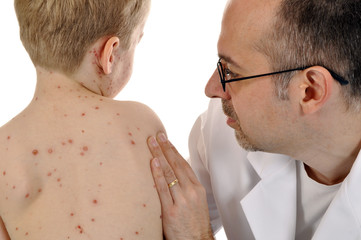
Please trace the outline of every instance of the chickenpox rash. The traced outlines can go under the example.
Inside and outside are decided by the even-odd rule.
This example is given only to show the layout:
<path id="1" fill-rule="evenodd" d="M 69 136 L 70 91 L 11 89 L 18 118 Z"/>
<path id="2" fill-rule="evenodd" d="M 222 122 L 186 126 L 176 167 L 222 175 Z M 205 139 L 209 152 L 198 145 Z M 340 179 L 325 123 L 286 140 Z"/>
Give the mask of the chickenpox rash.
<path id="1" fill-rule="evenodd" d="M 41 193 L 42 191 L 41 187 L 39 190 L 38 188 L 38 193 Z"/>
<path id="2" fill-rule="evenodd" d="M 90 220 L 93 222 L 95 222 L 95 219 L 93 218 Z"/>
<path id="3" fill-rule="evenodd" d="M 8 135 L 7 140 L 10 140 L 11 138 L 11 136 L 9 136 Z"/>
<path id="4" fill-rule="evenodd" d="M 52 175 L 52 173 L 50 172 L 46 175 L 49 177 L 53 176 Z"/>
<path id="5" fill-rule="evenodd" d="M 6 171 L 4 171 L 3 174 L 3 176 L 6 176 Z"/>
<path id="6" fill-rule="evenodd" d="M 128 134 L 129 136 L 133 136 L 133 135 L 130 131 Z"/>
<path id="7" fill-rule="evenodd" d="M 82 113 L 81 115 L 82 117 L 86 116 L 86 113 Z"/>
<path id="8" fill-rule="evenodd" d="M 148 206 L 145 204 L 143 204 L 143 207 L 146 208 Z"/>
<path id="9" fill-rule="evenodd" d="M 97 106 L 96 105 L 95 110 L 99 110 L 99 107 Z"/>
<path id="10" fill-rule="evenodd" d="M 72 144 L 74 142 L 72 141 L 74 140 L 70 139 L 69 138 L 68 143 Z"/>
<path id="11" fill-rule="evenodd" d="M 93 204 L 98 204 L 98 202 L 95 198 L 93 201 Z"/>
<path id="12" fill-rule="evenodd" d="M 86 151 L 84 152 L 88 151 L 88 147 L 86 146 L 84 146 L 83 149 L 83 151 Z"/>
<path id="13" fill-rule="evenodd" d="M 80 234 L 83 234 L 84 230 L 83 229 L 79 224 L 77 227 L 77 231 L 78 230 Z"/>
<path id="14" fill-rule="evenodd" d="M 28 192 L 25 196 L 25 198 L 29 198 L 30 194 Z"/>
<path id="15" fill-rule="evenodd" d="M 74 215 L 74 213 L 70 213 L 70 216 L 73 217 Z"/>
<path id="16" fill-rule="evenodd" d="M 36 149 L 35 148 L 32 152 L 32 153 L 34 156 L 38 155 L 39 151 Z"/>
<path id="17" fill-rule="evenodd" d="M 48 151 L 49 154 L 52 154 L 53 153 L 53 149 L 49 148 Z"/>
<path id="18" fill-rule="evenodd" d="M 131 143 L 132 145 L 136 145 L 136 144 L 132 139 Z"/>

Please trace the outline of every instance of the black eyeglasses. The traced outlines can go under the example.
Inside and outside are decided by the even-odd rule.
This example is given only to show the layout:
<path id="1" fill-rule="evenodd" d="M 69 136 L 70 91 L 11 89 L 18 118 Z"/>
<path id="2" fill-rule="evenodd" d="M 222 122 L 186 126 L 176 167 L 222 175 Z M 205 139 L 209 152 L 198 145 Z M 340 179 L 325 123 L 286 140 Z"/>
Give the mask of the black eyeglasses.
<path id="1" fill-rule="evenodd" d="M 287 70 L 286 70 L 269 73 L 239 78 L 231 79 L 227 79 L 227 81 L 225 77 L 229 75 L 224 72 L 223 64 L 221 62 L 221 58 L 220 58 L 217 64 L 218 74 L 219 72 L 220 79 L 222 86 L 224 92 L 226 83 L 250 79 L 257 78 L 265 76 L 280 74 L 288 72 L 304 70 L 312 66 L 301 67 Z M 332 77 L 336 80 L 342 85 L 347 85 L 349 82 L 342 77 L 331 70 L 326 68 L 330 73 Z"/>

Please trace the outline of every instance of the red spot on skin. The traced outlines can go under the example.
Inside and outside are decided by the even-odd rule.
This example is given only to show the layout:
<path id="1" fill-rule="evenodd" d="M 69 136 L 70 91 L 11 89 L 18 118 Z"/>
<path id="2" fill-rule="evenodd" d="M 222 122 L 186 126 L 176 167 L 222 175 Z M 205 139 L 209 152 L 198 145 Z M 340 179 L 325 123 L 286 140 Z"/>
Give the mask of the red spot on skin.
<path id="1" fill-rule="evenodd" d="M 94 217 L 93 219 L 91 219 L 92 222 L 96 222 L 95 221 Z"/>
<path id="2" fill-rule="evenodd" d="M 34 149 L 32 152 L 33 155 L 35 156 L 39 153 L 38 150 Z"/>
<path id="3" fill-rule="evenodd" d="M 99 101 L 103 101 L 103 99 L 99 99 Z"/>
<path id="4" fill-rule="evenodd" d="M 84 233 L 83 232 L 83 228 L 79 225 L 78 224 L 77 229 L 78 229 L 80 234 Z"/>
<path id="5" fill-rule="evenodd" d="M 97 110 L 99 110 L 99 107 L 97 106 L 94 108 Z"/>
<path id="6" fill-rule="evenodd" d="M 137 128 L 138 131 L 140 131 L 140 128 Z"/>
<path id="7" fill-rule="evenodd" d="M 128 133 L 129 136 L 133 136 L 131 132 Z"/>
<path id="8" fill-rule="evenodd" d="M 80 115 L 84 117 L 84 116 L 87 114 L 83 113 Z"/>
<path id="9" fill-rule="evenodd" d="M 84 146 L 83 149 L 84 151 L 88 151 L 88 147 L 86 146 Z"/>
<path id="10" fill-rule="evenodd" d="M 4 171 L 3 174 L 4 177 L 6 175 L 6 171 Z"/>
<path id="11" fill-rule="evenodd" d="M 71 213 L 70 216 L 73 217 L 74 215 L 74 213 Z"/>
<path id="12" fill-rule="evenodd" d="M 64 142 L 62 142 L 62 145 L 65 146 L 67 144 Z"/>
<path id="13" fill-rule="evenodd" d="M 25 198 L 29 198 L 30 194 L 28 192 L 25 196 Z"/>
<path id="14" fill-rule="evenodd" d="M 11 138 L 11 136 L 8 136 L 7 139 L 10 140 Z"/>
<path id="15" fill-rule="evenodd" d="M 35 100 L 36 102 L 38 99 L 38 97 L 36 97 Z"/>
<path id="16" fill-rule="evenodd" d="M 83 130 L 80 132 L 85 133 L 85 131 Z"/>
<path id="17" fill-rule="evenodd" d="M 60 86 L 56 87 L 59 89 L 62 87 Z"/>
<path id="18" fill-rule="evenodd" d="M 120 116 L 120 113 L 117 113 L 117 116 Z"/>
<path id="19" fill-rule="evenodd" d="M 38 188 L 38 192 L 41 193 L 42 191 L 41 187 L 39 190 Z"/>
<path id="20" fill-rule="evenodd" d="M 51 175 L 52 177 L 52 173 L 50 172 L 46 175 L 50 177 Z"/>
<path id="21" fill-rule="evenodd" d="M 136 235 L 139 235 L 139 232 L 135 232 Z"/>
<path id="22" fill-rule="evenodd" d="M 30 234 L 27 232 L 26 231 L 25 236 L 28 236 Z"/>
<path id="23" fill-rule="evenodd" d="M 61 189 L 63 185 L 61 184 L 59 184 L 59 186 Z"/>
<path id="24" fill-rule="evenodd" d="M 18 231 L 19 229 L 17 226 L 15 230 Z"/>
<path id="25" fill-rule="evenodd" d="M 135 143 L 132 139 L 131 144 L 134 145 L 135 145 Z"/>
<path id="26" fill-rule="evenodd" d="M 67 141 L 71 144 L 74 142 L 72 141 L 74 140 L 70 139 Z"/>
<path id="27" fill-rule="evenodd" d="M 98 187 L 102 187 L 102 184 L 99 184 Z"/>
<path id="28" fill-rule="evenodd" d="M 97 204 L 98 202 L 95 198 L 93 201 L 94 204 Z"/>
<path id="29" fill-rule="evenodd" d="M 61 180 L 61 178 L 59 178 L 58 177 L 57 182 L 60 182 Z"/>
<path id="30" fill-rule="evenodd" d="M 66 114 L 64 114 L 64 117 L 68 117 L 68 115 Z"/>
<path id="31" fill-rule="evenodd" d="M 146 208 L 146 204 L 143 204 L 143 207 Z"/>
<path id="32" fill-rule="evenodd" d="M 162 215 L 160 215 L 160 219 L 162 219 Z"/>
<path id="33" fill-rule="evenodd" d="M 101 167 L 103 164 L 102 162 L 99 163 Z"/>
<path id="34" fill-rule="evenodd" d="M 51 154 L 53 153 L 53 149 L 49 148 L 51 149 L 48 149 L 48 153 Z"/>
<path id="35" fill-rule="evenodd" d="M 12 189 L 16 189 L 16 188 L 15 184 L 12 188 Z"/>
<path id="36" fill-rule="evenodd" d="M 81 152 L 80 155 L 83 156 L 85 155 L 84 152 Z"/>
<path id="37" fill-rule="evenodd" d="M 56 169 L 52 170 L 55 172 L 58 170 Z"/>

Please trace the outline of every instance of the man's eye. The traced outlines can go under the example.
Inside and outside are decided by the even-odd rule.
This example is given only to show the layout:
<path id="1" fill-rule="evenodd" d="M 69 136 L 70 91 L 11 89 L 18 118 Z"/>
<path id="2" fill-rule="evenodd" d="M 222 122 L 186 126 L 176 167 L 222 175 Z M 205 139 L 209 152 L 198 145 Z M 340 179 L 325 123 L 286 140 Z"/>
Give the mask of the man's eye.
<path id="1" fill-rule="evenodd" d="M 236 74 L 231 71 L 227 68 L 226 67 L 224 71 L 225 71 L 226 78 L 229 80 L 237 77 L 239 75 L 237 74 Z"/>

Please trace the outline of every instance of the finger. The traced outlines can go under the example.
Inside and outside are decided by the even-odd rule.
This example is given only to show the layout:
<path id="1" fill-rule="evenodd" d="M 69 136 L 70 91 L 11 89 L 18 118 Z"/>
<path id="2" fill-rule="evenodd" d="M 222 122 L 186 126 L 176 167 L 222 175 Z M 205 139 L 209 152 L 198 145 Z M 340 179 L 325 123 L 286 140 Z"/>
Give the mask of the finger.
<path id="1" fill-rule="evenodd" d="M 169 188 L 164 176 L 163 173 L 162 168 L 161 170 L 159 159 L 155 158 L 151 161 L 151 169 L 156 188 L 159 196 L 162 208 L 163 208 L 167 209 L 173 205 L 173 199 L 169 190 Z"/>
<path id="2" fill-rule="evenodd" d="M 158 143 L 154 137 L 152 137 L 148 139 L 149 148 L 154 158 L 156 158 L 159 160 L 159 164 L 162 171 L 164 177 L 167 183 L 168 184 L 172 183 L 177 177 L 164 155 Z M 181 193 L 181 190 L 179 184 L 174 184 L 176 185 L 171 186 L 171 191 L 170 191 L 174 199 L 177 197 L 176 195 Z"/>
<path id="3" fill-rule="evenodd" d="M 159 133 L 157 136 L 158 141 L 165 156 L 176 175 L 181 182 L 182 185 L 186 185 L 190 182 L 194 183 L 198 183 L 198 180 L 196 176 L 187 161 L 181 156 L 177 150 L 173 145 L 166 137 L 164 133 Z"/>

